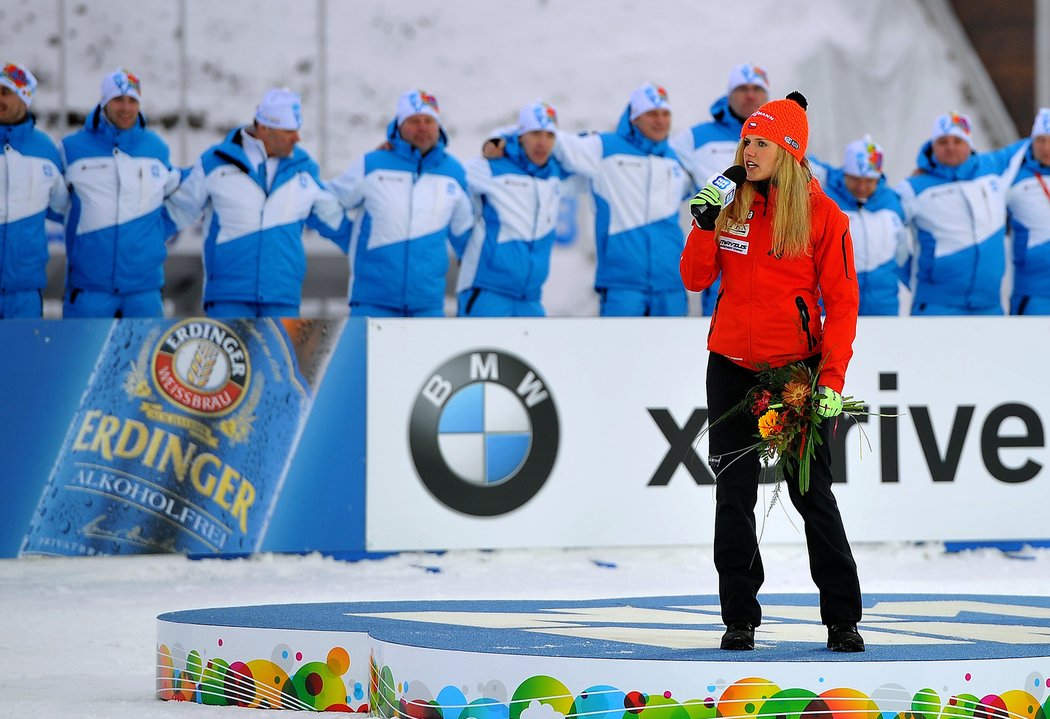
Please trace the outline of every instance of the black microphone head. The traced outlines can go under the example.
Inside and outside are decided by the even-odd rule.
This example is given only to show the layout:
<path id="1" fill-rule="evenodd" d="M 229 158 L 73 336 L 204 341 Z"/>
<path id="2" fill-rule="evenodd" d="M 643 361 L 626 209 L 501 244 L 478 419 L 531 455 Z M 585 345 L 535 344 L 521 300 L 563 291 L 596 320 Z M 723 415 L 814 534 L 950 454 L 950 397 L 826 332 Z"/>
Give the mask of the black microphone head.
<path id="1" fill-rule="evenodd" d="M 722 173 L 727 179 L 731 180 L 734 184 L 739 185 L 746 179 L 746 169 L 740 165 L 735 165 L 728 168 Z"/>

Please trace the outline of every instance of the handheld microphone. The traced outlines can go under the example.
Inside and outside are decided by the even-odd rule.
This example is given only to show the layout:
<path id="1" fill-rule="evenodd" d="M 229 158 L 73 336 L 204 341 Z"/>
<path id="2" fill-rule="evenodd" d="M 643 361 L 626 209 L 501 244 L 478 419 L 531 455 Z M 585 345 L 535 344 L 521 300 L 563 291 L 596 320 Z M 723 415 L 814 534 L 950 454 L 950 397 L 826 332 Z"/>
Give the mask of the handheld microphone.
<path id="1" fill-rule="evenodd" d="M 699 220 L 702 214 L 710 207 L 723 207 L 731 203 L 735 195 L 736 187 L 746 179 L 746 169 L 740 165 L 735 165 L 728 168 L 722 173 L 711 176 L 707 181 L 704 186 L 690 202 L 690 210 L 693 217 Z"/>

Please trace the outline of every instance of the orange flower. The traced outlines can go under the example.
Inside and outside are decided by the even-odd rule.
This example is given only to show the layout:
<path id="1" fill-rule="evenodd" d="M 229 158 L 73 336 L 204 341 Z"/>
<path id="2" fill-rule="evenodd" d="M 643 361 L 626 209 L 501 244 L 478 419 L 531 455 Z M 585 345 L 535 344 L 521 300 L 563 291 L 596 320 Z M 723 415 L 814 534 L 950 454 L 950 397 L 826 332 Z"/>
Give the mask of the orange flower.
<path id="1" fill-rule="evenodd" d="M 759 418 L 758 426 L 760 435 L 765 440 L 782 429 L 779 416 L 776 410 L 771 409 Z"/>
<path id="2" fill-rule="evenodd" d="M 808 382 L 791 381 L 784 385 L 782 395 L 783 403 L 799 408 L 804 407 L 810 396 L 811 392 L 810 386 Z"/>

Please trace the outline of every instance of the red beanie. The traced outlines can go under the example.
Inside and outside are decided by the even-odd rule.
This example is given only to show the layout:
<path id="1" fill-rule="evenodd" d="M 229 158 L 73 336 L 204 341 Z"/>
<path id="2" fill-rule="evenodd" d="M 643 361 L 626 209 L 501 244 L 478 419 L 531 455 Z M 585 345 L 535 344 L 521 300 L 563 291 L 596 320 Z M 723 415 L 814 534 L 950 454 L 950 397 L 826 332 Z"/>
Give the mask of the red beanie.
<path id="1" fill-rule="evenodd" d="M 796 91 L 789 94 L 787 98 L 768 102 L 763 105 L 745 120 L 741 132 L 741 138 L 747 135 L 757 135 L 767 139 L 781 146 L 798 161 L 802 161 L 807 149 L 809 129 L 805 110 L 808 105 L 806 98 Z"/>

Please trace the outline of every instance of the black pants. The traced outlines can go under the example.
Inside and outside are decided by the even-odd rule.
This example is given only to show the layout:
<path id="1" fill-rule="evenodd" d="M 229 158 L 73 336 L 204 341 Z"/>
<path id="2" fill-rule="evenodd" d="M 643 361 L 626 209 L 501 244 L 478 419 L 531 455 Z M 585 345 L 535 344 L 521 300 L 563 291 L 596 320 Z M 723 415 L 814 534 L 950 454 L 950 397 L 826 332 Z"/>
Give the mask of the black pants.
<path id="1" fill-rule="evenodd" d="M 710 465 L 716 476 L 716 500 L 714 546 L 714 562 L 719 575 L 719 590 L 722 618 L 725 623 L 748 622 L 755 626 L 761 624 L 761 607 L 756 597 L 765 577 L 757 540 L 755 508 L 757 500 L 760 463 L 757 451 L 739 452 L 757 441 L 757 418 L 746 411 L 734 414 L 714 424 L 709 433 Z M 857 570 L 832 489 L 829 435 L 833 420 L 820 424 L 824 443 L 817 447 L 811 465 L 810 487 L 804 495 L 799 492 L 796 477 L 785 475 L 783 481 L 791 502 L 804 521 L 811 575 L 819 591 L 821 620 L 824 624 L 857 623 L 861 619 L 862 601 Z M 721 355 L 710 353 L 707 370 L 707 397 L 710 421 L 714 422 L 743 400 L 748 390 L 758 384 L 757 373 L 738 366 Z M 819 356 L 806 362 L 814 368 L 819 361 Z"/>

